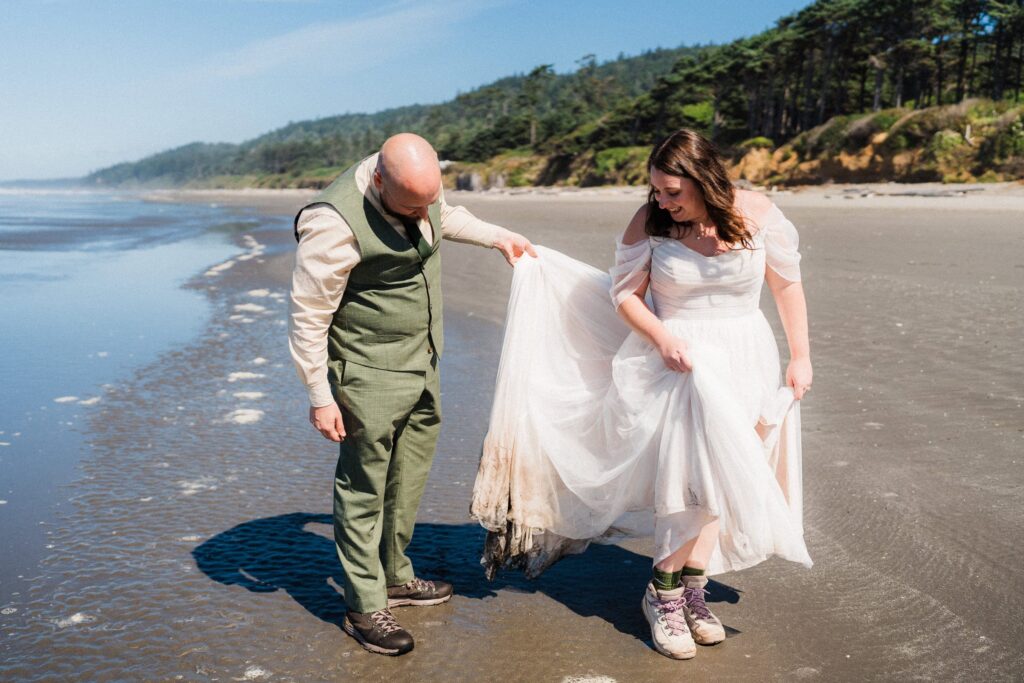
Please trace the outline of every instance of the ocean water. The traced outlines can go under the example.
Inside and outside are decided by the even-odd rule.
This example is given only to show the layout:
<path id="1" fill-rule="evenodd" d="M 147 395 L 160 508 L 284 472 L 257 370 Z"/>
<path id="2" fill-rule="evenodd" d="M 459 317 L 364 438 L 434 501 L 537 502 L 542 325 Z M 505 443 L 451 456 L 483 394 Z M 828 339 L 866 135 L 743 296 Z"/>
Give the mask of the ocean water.
<path id="1" fill-rule="evenodd" d="M 189 279 L 240 250 L 229 238 L 256 223 L 214 206 L 146 203 L 135 197 L 93 193 L 25 193 L 0 191 L 0 554 L 0 602 L 31 578 L 39 559 L 53 548 L 47 542 L 47 528 L 69 496 L 63 486 L 79 477 L 78 464 L 90 448 L 79 425 L 102 403 L 105 392 L 167 351 L 194 338 L 205 325 L 212 311 L 201 289 L 182 287 Z"/>

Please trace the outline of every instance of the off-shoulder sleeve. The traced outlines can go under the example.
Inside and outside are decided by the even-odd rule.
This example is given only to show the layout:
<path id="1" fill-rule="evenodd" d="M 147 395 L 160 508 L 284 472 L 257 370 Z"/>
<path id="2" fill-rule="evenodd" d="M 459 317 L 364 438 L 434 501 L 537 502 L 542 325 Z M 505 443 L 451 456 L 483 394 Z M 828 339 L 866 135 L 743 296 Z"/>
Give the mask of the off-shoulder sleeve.
<path id="1" fill-rule="evenodd" d="M 801 282 L 799 243 L 798 233 L 794 225 L 787 219 L 777 207 L 773 206 L 765 218 L 765 223 L 760 229 L 764 231 L 764 241 L 767 265 L 781 277 L 792 282 Z"/>
<path id="2" fill-rule="evenodd" d="M 613 303 L 616 309 L 639 288 L 647 284 L 649 280 L 651 257 L 652 251 L 649 239 L 644 239 L 634 244 L 626 245 L 616 239 L 615 265 L 610 268 L 609 272 L 612 284 L 610 292 Z"/>

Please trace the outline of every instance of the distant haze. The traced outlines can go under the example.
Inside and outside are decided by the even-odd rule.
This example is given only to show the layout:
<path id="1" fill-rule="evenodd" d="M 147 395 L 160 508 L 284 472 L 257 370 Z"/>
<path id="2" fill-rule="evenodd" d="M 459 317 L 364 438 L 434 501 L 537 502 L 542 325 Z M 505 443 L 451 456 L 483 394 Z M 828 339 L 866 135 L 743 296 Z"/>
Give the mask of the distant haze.
<path id="1" fill-rule="evenodd" d="M 120 3 L 109 0 L 55 0 L 5 5 L 0 31 L 0 80 L 5 86 L 0 104 L 0 180 L 73 177 L 193 141 L 239 142 L 294 121 L 417 103 L 439 102 L 498 78 L 552 63 L 558 72 L 571 71 L 582 56 L 592 53 L 601 61 L 658 47 L 725 41 L 762 31 L 781 17 L 809 4 L 804 0 L 764 3 L 742 0 L 715 5 L 688 1 L 632 2 L 566 0 L 558 3 L 473 0 L 392 2 L 292 0 L 181 0 L 171 3 Z"/>

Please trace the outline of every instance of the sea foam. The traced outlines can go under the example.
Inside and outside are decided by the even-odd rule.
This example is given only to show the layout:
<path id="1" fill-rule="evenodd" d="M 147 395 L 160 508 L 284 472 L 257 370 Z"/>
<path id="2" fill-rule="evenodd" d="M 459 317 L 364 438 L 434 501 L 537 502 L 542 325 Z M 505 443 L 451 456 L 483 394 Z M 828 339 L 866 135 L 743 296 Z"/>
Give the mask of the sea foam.
<path id="1" fill-rule="evenodd" d="M 251 379 L 257 379 L 265 377 L 265 374 L 251 372 L 242 371 L 238 372 L 234 372 L 229 375 L 227 380 L 229 383 L 233 383 L 237 381 Z"/>
<path id="2" fill-rule="evenodd" d="M 252 424 L 258 422 L 264 414 L 263 411 L 255 409 L 238 409 L 227 415 L 225 419 L 236 424 Z"/>

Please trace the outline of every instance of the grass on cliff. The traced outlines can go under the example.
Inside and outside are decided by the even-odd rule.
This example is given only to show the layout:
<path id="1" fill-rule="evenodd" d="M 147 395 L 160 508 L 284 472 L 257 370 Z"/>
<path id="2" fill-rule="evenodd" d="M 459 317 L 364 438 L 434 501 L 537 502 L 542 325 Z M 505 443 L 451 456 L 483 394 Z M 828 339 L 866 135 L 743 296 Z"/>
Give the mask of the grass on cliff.
<path id="1" fill-rule="evenodd" d="M 917 109 L 889 109 L 867 114 L 835 117 L 824 124 L 794 138 L 786 147 L 797 156 L 798 162 L 835 162 L 847 155 L 870 155 L 877 169 L 877 180 L 962 182 L 1019 180 L 1024 174 L 1024 103 L 971 99 L 958 104 Z M 784 181 L 787 176 L 784 172 L 779 178 Z"/>

